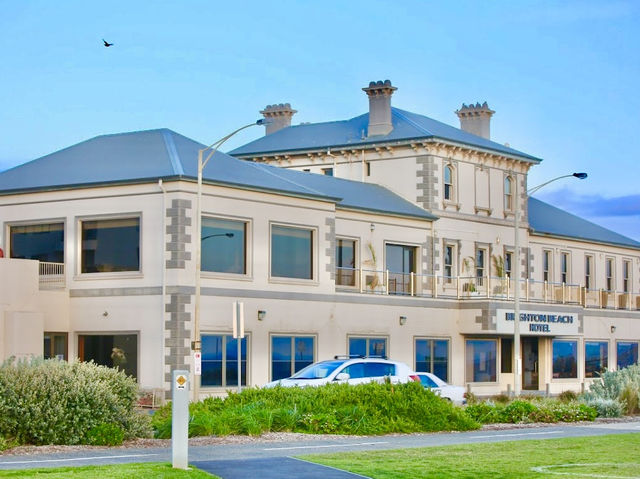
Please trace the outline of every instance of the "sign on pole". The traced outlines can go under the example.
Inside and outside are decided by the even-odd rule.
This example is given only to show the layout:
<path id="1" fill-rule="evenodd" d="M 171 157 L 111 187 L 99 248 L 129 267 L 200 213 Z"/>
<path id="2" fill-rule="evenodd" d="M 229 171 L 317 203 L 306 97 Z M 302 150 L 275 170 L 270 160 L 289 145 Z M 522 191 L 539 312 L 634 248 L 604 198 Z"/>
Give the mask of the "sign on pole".
<path id="1" fill-rule="evenodd" d="M 202 355 L 201 351 L 195 351 L 194 354 L 194 375 L 199 376 L 201 375 L 201 366 L 202 362 L 201 361 Z"/>
<path id="2" fill-rule="evenodd" d="M 189 413 L 188 409 L 189 403 L 189 372 L 185 370 L 175 370 L 172 374 L 172 435 L 171 439 L 172 453 L 172 462 L 173 468 L 184 469 L 188 469 L 188 429 Z"/>
<path id="3" fill-rule="evenodd" d="M 242 340 L 245 336 L 244 325 L 244 304 L 237 301 L 233 303 L 233 338 L 237 340 L 237 375 L 238 393 L 241 392 L 242 383 L 241 366 L 241 352 Z"/>

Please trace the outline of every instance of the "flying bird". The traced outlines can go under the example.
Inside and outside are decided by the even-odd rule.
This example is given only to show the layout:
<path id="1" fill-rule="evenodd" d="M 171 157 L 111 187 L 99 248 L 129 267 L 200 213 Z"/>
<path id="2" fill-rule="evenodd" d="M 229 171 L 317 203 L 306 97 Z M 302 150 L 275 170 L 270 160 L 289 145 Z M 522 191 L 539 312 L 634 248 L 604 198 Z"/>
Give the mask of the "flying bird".
<path id="1" fill-rule="evenodd" d="M 113 45 L 113 43 L 110 43 L 103 39 L 104 46 L 108 48 L 109 47 Z"/>

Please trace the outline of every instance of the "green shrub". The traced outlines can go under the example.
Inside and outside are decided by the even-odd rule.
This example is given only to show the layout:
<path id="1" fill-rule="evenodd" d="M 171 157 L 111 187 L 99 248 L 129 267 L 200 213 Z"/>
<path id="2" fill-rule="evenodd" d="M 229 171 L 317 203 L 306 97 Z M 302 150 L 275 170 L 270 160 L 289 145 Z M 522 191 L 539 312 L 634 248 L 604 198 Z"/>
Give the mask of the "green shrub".
<path id="1" fill-rule="evenodd" d="M 574 402 L 578 400 L 578 394 L 575 392 L 571 390 L 564 390 L 558 397 L 558 399 L 562 402 L 568 403 L 569 402 Z"/>
<path id="2" fill-rule="evenodd" d="M 475 404 L 469 405 L 465 408 L 465 413 L 474 420 L 482 424 L 498 423 L 502 420 L 500 418 L 503 407 L 502 405 L 498 406 L 491 401 L 486 401 L 484 402 L 476 402 Z"/>
<path id="3" fill-rule="evenodd" d="M 124 438 L 124 431 L 119 425 L 112 423 L 104 423 L 93 427 L 87 432 L 87 443 L 93 445 L 112 446 L 121 445 Z"/>
<path id="4" fill-rule="evenodd" d="M 521 423 L 536 422 L 553 423 L 561 421 L 566 422 L 593 420 L 597 415 L 596 409 L 577 402 L 564 403 L 556 399 L 546 399 L 536 398 L 531 401 L 521 399 L 515 400 L 506 405 L 496 404 L 491 401 L 476 404 L 466 407 L 465 411 L 472 419 L 483 424 L 492 423 Z"/>
<path id="5" fill-rule="evenodd" d="M 97 365 L 92 363 L 34 359 L 33 360 L 7 361 L 0 366 L 0 435 L 14 438 L 18 444 L 88 444 L 88 433 L 92 428 L 109 423 L 121 427 L 125 439 L 148 436 L 150 432 L 148 416 L 136 413 L 137 385 L 134 379 L 125 375 L 122 371 Z"/>
<path id="6" fill-rule="evenodd" d="M 347 434 L 363 435 L 402 432 L 419 432 L 476 429 L 479 425 L 459 408 L 440 398 L 417 383 L 401 384 L 384 384 L 370 383 L 360 385 L 332 384 L 321 387 L 295 388 L 278 387 L 267 389 L 247 388 L 240 393 L 230 392 L 226 398 L 209 398 L 190 405 L 189 436 L 238 434 L 255 435 L 271 431 L 286 431 L 310 433 Z M 154 414 L 152 422 L 156 437 L 167 438 L 171 436 L 171 407 L 169 403 Z"/>
<path id="7" fill-rule="evenodd" d="M 509 396 L 503 393 L 493 396 L 491 399 L 493 402 L 502 404 L 506 404 L 511 400 Z"/>
<path id="8" fill-rule="evenodd" d="M 599 417 L 621 417 L 625 411 L 624 405 L 620 401 L 616 399 L 602 398 L 593 398 L 586 401 L 586 405 L 596 410 Z"/>
<path id="9" fill-rule="evenodd" d="M 636 390 L 640 389 L 640 365 L 634 365 L 615 371 L 605 371 L 599 380 L 595 380 L 590 386 L 588 391 L 583 394 L 582 398 L 587 401 L 595 398 L 608 399 L 615 399 L 620 400 L 622 392 L 629 385 L 634 386 Z"/>
<path id="10" fill-rule="evenodd" d="M 519 399 L 511 402 L 501 411 L 500 416 L 501 421 L 499 422 L 511 423 L 530 422 L 529 415 L 533 412 L 537 410 L 537 407 L 528 401 Z"/>
<path id="11" fill-rule="evenodd" d="M 624 404 L 626 415 L 632 415 L 637 414 L 640 410 L 638 385 L 631 383 L 627 383 L 622 389 L 619 396 L 620 402 Z"/>

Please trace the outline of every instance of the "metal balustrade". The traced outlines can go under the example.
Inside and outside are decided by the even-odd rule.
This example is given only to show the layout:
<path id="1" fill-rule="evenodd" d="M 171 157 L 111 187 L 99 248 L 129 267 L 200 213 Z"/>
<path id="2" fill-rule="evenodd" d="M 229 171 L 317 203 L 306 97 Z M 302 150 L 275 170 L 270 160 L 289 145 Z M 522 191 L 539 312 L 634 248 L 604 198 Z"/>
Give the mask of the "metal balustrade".
<path id="1" fill-rule="evenodd" d="M 577 305 L 587 308 L 598 308 L 640 310 L 640 293 L 629 293 L 599 290 L 590 290 L 576 284 L 557 283 L 527 279 L 517 282 L 508 276 L 503 277 L 487 276 L 480 277 L 472 276 L 452 276 L 391 272 L 393 271 L 359 268 L 336 268 L 336 287 L 339 291 L 371 294 L 405 296 L 427 298 L 440 298 L 466 300 L 488 299 L 492 300 L 513 301 L 516 284 L 520 289 L 520 297 L 523 302 Z"/>
<path id="2" fill-rule="evenodd" d="M 63 263 L 41 262 L 39 264 L 39 283 L 40 289 L 62 289 L 66 287 L 65 272 L 65 266 Z"/>

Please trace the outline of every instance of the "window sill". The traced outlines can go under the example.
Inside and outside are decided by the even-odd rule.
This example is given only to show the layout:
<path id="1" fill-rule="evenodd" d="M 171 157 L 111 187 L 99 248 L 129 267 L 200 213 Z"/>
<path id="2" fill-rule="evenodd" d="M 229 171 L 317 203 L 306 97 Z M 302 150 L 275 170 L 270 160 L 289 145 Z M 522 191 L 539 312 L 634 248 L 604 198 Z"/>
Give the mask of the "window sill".
<path id="1" fill-rule="evenodd" d="M 237 281 L 253 281 L 253 276 L 247 274 L 225 273 L 213 272 L 209 272 L 201 271 L 201 278 L 204 279 L 228 280 Z"/>
<path id="2" fill-rule="evenodd" d="M 443 209 L 454 208 L 458 211 L 461 209 L 461 204 L 450 200 L 443 200 Z"/>
<path id="3" fill-rule="evenodd" d="M 76 281 L 107 280 L 130 279 L 139 279 L 145 277 L 141 271 L 136 271 L 134 272 L 107 272 L 85 273 L 74 275 L 73 280 Z"/>
<path id="4" fill-rule="evenodd" d="M 486 216 L 491 216 L 493 212 L 493 209 L 488 207 L 475 206 L 475 213 L 477 214 L 481 212 L 486 213 Z"/>
<path id="5" fill-rule="evenodd" d="M 285 284 L 307 286 L 318 286 L 319 282 L 314 279 L 300 279 L 296 278 L 276 277 L 269 277 L 269 283 L 278 284 Z"/>

